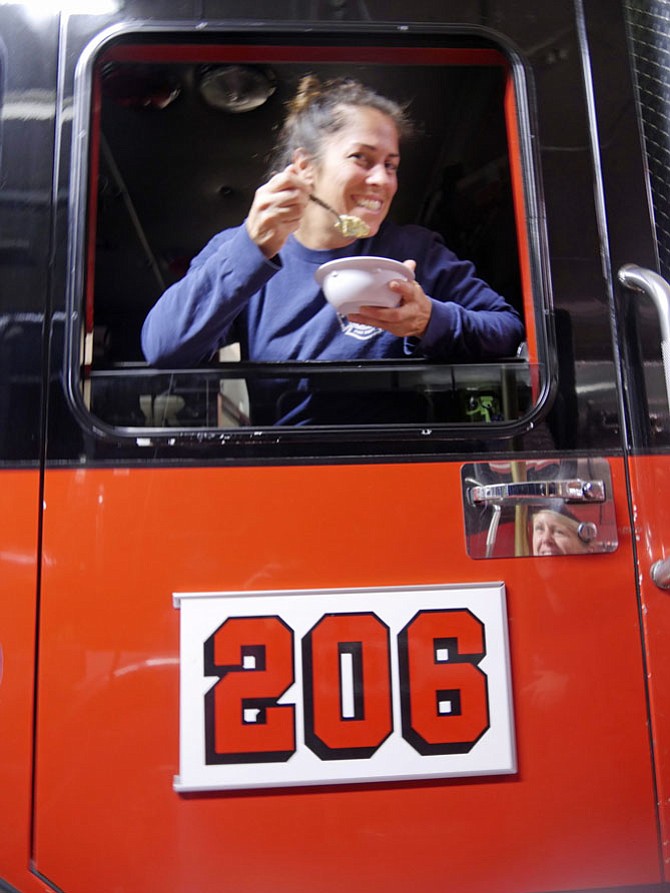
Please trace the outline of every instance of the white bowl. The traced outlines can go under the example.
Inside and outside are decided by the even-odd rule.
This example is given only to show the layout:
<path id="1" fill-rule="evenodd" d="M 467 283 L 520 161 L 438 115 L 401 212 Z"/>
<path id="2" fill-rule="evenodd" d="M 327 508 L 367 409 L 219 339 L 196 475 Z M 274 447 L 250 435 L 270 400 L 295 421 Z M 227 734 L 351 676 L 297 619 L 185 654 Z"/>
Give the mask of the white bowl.
<path id="1" fill-rule="evenodd" d="M 414 280 L 414 275 L 410 269 L 399 261 L 382 257 L 361 256 L 336 259 L 320 266 L 315 273 L 315 278 L 320 285 L 328 302 L 343 316 L 358 312 L 361 306 L 388 307 L 399 306 L 400 296 L 388 287 L 388 283 L 393 280 L 404 279 L 410 281 Z"/>

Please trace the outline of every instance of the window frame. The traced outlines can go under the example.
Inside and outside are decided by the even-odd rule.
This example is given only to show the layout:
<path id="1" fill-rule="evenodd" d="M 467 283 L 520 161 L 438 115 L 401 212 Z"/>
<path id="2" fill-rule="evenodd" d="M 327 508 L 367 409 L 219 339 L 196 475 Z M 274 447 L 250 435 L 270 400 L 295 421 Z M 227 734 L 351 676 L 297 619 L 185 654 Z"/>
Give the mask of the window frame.
<path id="1" fill-rule="evenodd" d="M 213 25 L 204 30 L 179 24 L 118 25 L 100 34 L 83 51 L 75 72 L 69 232 L 65 367 L 66 396 L 73 412 L 85 432 L 103 440 L 144 446 L 204 443 L 273 444 L 280 434 L 282 443 L 313 441 L 330 443 L 375 440 L 405 442 L 410 452 L 412 442 L 497 439 L 517 436 L 535 426 L 548 413 L 557 384 L 554 338 L 550 318 L 551 301 L 539 166 L 532 137 L 529 72 L 517 50 L 483 28 L 368 26 L 309 27 Z M 99 82 L 94 73 L 102 58 L 123 58 L 148 60 L 168 57 L 171 61 L 198 50 L 197 62 L 252 61 L 269 46 L 277 57 L 306 63 L 324 61 L 324 47 L 331 49 L 337 61 L 344 61 L 341 53 L 355 54 L 357 61 L 379 62 L 384 54 L 397 60 L 398 53 L 421 53 L 421 63 L 445 64 L 445 56 L 473 60 L 472 51 L 504 58 L 507 70 L 504 110 L 517 237 L 526 341 L 526 361 L 533 400 L 528 412 L 519 418 L 493 422 L 438 422 L 427 429 L 424 423 L 398 423 L 378 425 L 323 425 L 222 428 L 114 426 L 89 411 L 88 392 L 92 359 L 92 310 L 97 180 L 100 145 Z M 498 369 L 503 377 L 515 364 L 500 361 L 469 365 Z M 169 370 L 144 369 L 139 374 L 149 377 L 169 374 Z M 303 54 L 298 60 L 292 55 L 297 46 Z M 213 374 L 225 371 L 225 365 L 211 369 Z M 474 46 L 455 46 L 460 41 Z M 182 368 L 174 374 L 188 374 Z M 399 34 L 404 45 L 398 46 Z"/>

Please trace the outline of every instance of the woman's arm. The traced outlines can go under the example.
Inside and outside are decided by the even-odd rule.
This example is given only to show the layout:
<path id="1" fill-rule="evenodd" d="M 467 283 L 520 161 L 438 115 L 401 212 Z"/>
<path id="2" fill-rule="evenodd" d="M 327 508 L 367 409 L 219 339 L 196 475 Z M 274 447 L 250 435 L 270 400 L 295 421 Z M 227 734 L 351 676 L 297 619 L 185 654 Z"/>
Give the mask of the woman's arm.
<path id="1" fill-rule="evenodd" d="M 378 240 L 370 246 L 374 252 L 402 260 L 415 271 L 416 282 L 398 280 L 391 286 L 402 298 L 401 306 L 392 309 L 364 307 L 359 314 L 350 316 L 352 321 L 381 328 L 406 339 L 406 353 L 440 362 L 476 360 L 513 356 L 524 336 L 524 328 L 518 313 L 506 300 L 476 275 L 473 264 L 460 259 L 446 247 L 438 235 L 422 227 L 412 225 L 399 227 L 392 224 L 385 226 Z"/>
<path id="2" fill-rule="evenodd" d="M 158 367 L 195 365 L 208 358 L 225 343 L 228 330 L 247 303 L 281 267 L 277 262 L 268 259 L 250 238 L 244 226 L 218 234 L 193 261 L 186 275 L 167 289 L 146 317 L 141 334 L 142 348 L 147 362 Z"/>
<path id="3" fill-rule="evenodd" d="M 468 261 L 461 261 L 444 247 L 442 252 L 447 252 L 429 287 L 433 308 L 429 323 L 419 343 L 419 350 L 429 358 L 441 361 L 450 360 L 483 360 L 514 356 L 524 336 L 524 327 L 518 312 L 500 295 L 476 275 L 473 265 Z"/>
<path id="4" fill-rule="evenodd" d="M 225 231 L 214 238 L 194 260 L 186 276 L 166 290 L 145 320 L 142 331 L 142 349 L 148 362 L 157 366 L 185 366 L 197 364 L 210 356 L 225 343 L 229 328 L 249 300 L 282 267 L 278 254 L 288 237 L 299 225 L 309 198 L 309 186 L 291 164 L 256 190 L 248 216 L 243 226 Z"/>

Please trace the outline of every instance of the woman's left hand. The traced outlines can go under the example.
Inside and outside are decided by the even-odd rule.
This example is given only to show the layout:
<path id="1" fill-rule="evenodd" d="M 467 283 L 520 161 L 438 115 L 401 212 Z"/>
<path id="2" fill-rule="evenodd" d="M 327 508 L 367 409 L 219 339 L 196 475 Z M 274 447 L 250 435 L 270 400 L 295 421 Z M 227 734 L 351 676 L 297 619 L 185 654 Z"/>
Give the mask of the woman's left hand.
<path id="1" fill-rule="evenodd" d="M 389 287 L 401 297 L 401 304 L 394 308 L 387 308 L 363 306 L 358 313 L 347 315 L 350 321 L 383 329 L 399 337 L 422 337 L 426 330 L 431 316 L 432 305 L 418 281 L 397 279 L 390 282 Z M 413 273 L 416 268 L 416 261 L 406 259 L 405 264 Z"/>

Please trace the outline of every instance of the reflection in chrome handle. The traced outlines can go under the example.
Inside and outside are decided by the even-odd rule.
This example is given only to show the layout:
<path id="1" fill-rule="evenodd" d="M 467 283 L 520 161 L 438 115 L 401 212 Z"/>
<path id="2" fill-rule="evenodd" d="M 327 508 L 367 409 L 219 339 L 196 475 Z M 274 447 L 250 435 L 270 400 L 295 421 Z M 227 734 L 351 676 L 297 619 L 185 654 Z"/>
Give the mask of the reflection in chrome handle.
<path id="1" fill-rule="evenodd" d="M 525 504 L 547 499 L 561 499 L 568 503 L 599 503 L 605 501 L 605 486 L 602 480 L 571 479 L 567 480 L 526 481 L 501 484 L 477 485 L 468 489 L 468 497 L 472 504 Z"/>
<path id="2" fill-rule="evenodd" d="M 486 548 L 485 557 L 490 559 L 493 555 L 493 551 L 495 546 L 501 515 L 501 506 L 497 504 L 493 506 L 493 512 L 489 526 L 486 541 Z"/>
<path id="3" fill-rule="evenodd" d="M 658 560 L 653 564 L 650 571 L 651 579 L 658 588 L 665 589 L 670 589 L 670 558 L 665 558 L 667 559 Z"/>
<path id="4" fill-rule="evenodd" d="M 662 359 L 664 371 L 668 404 L 670 409 L 670 285 L 658 274 L 653 271 L 631 264 L 626 264 L 619 269 L 618 276 L 620 283 L 630 289 L 645 293 L 654 303 L 658 312 L 660 326 Z"/>

